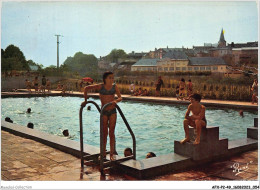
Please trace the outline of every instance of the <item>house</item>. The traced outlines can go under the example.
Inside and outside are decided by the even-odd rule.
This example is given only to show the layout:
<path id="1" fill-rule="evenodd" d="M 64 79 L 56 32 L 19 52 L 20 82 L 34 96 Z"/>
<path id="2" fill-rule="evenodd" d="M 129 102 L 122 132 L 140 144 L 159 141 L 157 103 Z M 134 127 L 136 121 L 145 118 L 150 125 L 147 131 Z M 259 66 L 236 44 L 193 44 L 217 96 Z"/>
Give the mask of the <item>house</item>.
<path id="1" fill-rule="evenodd" d="M 132 64 L 133 65 L 139 60 L 131 59 L 125 59 L 120 62 L 118 67 L 117 68 L 118 70 L 131 71 Z"/>
<path id="2" fill-rule="evenodd" d="M 197 72 L 210 71 L 213 73 L 226 73 L 227 71 L 227 64 L 222 58 L 218 57 L 190 57 L 189 60 L 189 62 L 187 70 L 193 72 L 193 71 Z"/>
<path id="3" fill-rule="evenodd" d="M 193 46 L 193 49 L 194 53 L 196 56 L 200 56 L 202 54 L 207 54 L 208 55 L 209 54 L 209 50 L 215 48 L 215 46 L 209 45 L 205 45 L 204 43 L 204 46 Z"/>
<path id="4" fill-rule="evenodd" d="M 158 50 L 156 47 L 154 51 L 150 51 L 150 52 L 146 54 L 146 58 L 153 58 L 162 59 L 166 53 L 167 53 L 171 51 L 182 51 L 188 55 L 190 56 L 194 56 L 194 50 L 192 49 L 181 47 L 183 48 L 168 48 L 168 45 L 167 48 L 159 48 Z"/>
<path id="5" fill-rule="evenodd" d="M 235 65 L 240 64 L 245 65 L 258 66 L 258 47 L 244 47 L 240 48 L 232 48 L 232 63 Z"/>
<path id="6" fill-rule="evenodd" d="M 104 58 L 100 56 L 99 60 L 98 61 L 98 67 L 101 69 L 108 69 L 109 67 L 109 62 L 104 59 Z"/>
<path id="7" fill-rule="evenodd" d="M 130 59 L 138 59 L 138 60 L 144 57 L 147 53 L 146 52 L 142 52 L 140 53 L 132 51 L 132 52 L 127 54 L 127 58 Z"/>
<path id="8" fill-rule="evenodd" d="M 258 42 L 256 42 L 258 41 L 254 42 L 240 43 L 236 43 L 232 42 L 231 44 L 228 44 L 228 47 L 232 49 L 233 48 L 237 48 L 252 47 L 258 47 Z"/>
<path id="9" fill-rule="evenodd" d="M 182 71 L 186 71 L 188 64 L 189 63 L 188 56 L 182 51 L 171 50 L 166 53 L 165 54 L 162 59 L 158 60 L 157 63 L 157 70 L 160 72 L 169 72 Z"/>
<path id="10" fill-rule="evenodd" d="M 158 59 L 142 58 L 144 59 L 141 59 L 131 66 L 131 71 L 157 71 L 157 63 Z"/>
<path id="11" fill-rule="evenodd" d="M 222 47 L 220 48 L 214 48 L 209 50 L 211 58 L 212 57 L 224 57 L 226 55 L 230 55 L 231 53 L 231 49 L 227 47 Z"/>
<path id="12" fill-rule="evenodd" d="M 117 68 L 118 70 L 131 71 L 131 69 L 132 65 L 133 65 L 138 61 L 144 57 L 147 53 L 141 52 L 142 53 L 138 53 L 133 51 L 131 53 L 127 54 L 127 58 L 119 58 L 118 61 L 119 64 Z"/>

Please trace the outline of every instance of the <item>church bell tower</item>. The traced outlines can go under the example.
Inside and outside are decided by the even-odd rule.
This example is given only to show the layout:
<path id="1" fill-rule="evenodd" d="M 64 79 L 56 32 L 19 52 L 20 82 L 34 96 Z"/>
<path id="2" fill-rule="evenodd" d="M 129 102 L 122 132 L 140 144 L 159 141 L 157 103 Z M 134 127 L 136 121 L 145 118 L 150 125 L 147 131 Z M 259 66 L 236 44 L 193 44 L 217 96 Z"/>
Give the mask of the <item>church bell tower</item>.
<path id="1" fill-rule="evenodd" d="M 223 48 L 221 47 L 226 47 L 226 42 L 224 36 L 224 32 L 223 28 L 222 28 L 219 41 L 218 43 L 218 47 Z"/>

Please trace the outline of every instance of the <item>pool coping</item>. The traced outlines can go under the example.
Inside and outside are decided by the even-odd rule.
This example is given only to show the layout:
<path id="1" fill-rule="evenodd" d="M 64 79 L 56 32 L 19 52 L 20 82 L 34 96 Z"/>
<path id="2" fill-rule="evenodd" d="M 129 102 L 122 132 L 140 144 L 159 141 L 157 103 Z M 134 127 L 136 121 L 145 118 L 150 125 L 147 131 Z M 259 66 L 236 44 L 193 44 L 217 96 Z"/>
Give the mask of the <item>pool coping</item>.
<path id="1" fill-rule="evenodd" d="M 258 111 L 258 105 L 251 104 L 248 102 L 231 101 L 202 99 L 201 104 L 205 105 L 206 107 L 223 108 L 241 109 L 246 110 L 251 110 Z M 123 100 L 129 101 L 142 102 L 147 102 L 160 104 L 175 105 L 189 105 L 190 103 L 189 101 L 179 100 L 175 98 L 171 97 L 163 97 L 141 96 L 135 96 L 127 95 L 123 94 L 122 96 Z M 53 91 L 50 93 L 42 94 L 28 93 L 28 91 L 24 89 L 20 89 L 19 92 L 1 92 L 1 98 L 5 98 L 12 97 L 16 98 L 23 97 L 38 97 L 59 96 L 81 97 L 83 98 L 84 96 L 82 92 L 74 92 L 62 94 L 61 92 L 57 91 Z M 99 98 L 99 94 L 97 93 L 88 93 L 89 97 L 98 98 Z"/>
<path id="2" fill-rule="evenodd" d="M 70 154 L 77 157 L 80 157 L 80 143 L 76 141 L 68 139 L 68 138 L 54 135 L 43 132 L 36 129 L 27 128 L 27 127 L 17 124 L 7 122 L 3 120 L 1 120 L 1 130 L 3 130 L 19 136 L 34 140 L 41 143 L 54 148 Z M 95 147 L 95 146 L 84 144 L 84 154 L 88 155 L 89 154 L 98 154 L 99 152 L 99 148 Z"/>
<path id="3" fill-rule="evenodd" d="M 146 179 L 171 172 L 177 172 L 207 163 L 221 160 L 226 159 L 234 155 L 251 150 L 258 149 L 258 140 L 248 138 L 231 141 L 229 141 L 228 150 L 228 154 L 218 156 L 204 160 L 196 161 L 193 160 L 189 157 L 173 153 L 162 155 L 152 158 L 148 159 L 136 160 L 130 160 L 124 161 L 120 163 L 116 163 L 116 168 L 122 171 L 140 179 Z M 34 140 L 41 143 L 77 157 L 80 158 L 80 143 L 66 138 L 54 135 L 39 131 L 35 129 L 31 129 L 20 125 L 11 123 L 1 120 L 1 130 L 3 130 L 19 136 Z M 90 145 L 84 144 L 84 154 L 88 155 L 91 154 L 99 154 L 99 148 Z"/>

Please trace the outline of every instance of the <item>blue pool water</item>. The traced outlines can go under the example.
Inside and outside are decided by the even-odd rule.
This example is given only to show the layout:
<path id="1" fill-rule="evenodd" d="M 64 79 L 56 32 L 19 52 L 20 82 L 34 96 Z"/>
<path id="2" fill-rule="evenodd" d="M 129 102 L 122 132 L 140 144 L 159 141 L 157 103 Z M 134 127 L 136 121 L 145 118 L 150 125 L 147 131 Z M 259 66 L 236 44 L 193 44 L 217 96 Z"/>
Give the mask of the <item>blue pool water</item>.
<path id="1" fill-rule="evenodd" d="M 123 112 L 136 137 L 137 145 L 137 159 L 143 159 L 148 152 L 154 152 L 157 156 L 174 152 L 174 140 L 180 140 L 184 138 L 184 133 L 182 124 L 187 107 L 182 105 L 176 106 L 171 106 L 148 103 L 139 103 L 127 101 L 123 101 L 118 104 Z M 2 119 L 9 116 L 15 123 L 26 126 L 28 122 L 32 122 L 35 129 L 56 135 L 61 136 L 64 129 L 69 129 L 70 138 L 79 142 L 79 107 L 84 98 L 68 97 L 36 97 L 32 98 L 7 98 L 1 100 L 1 113 Z M 209 126 L 220 126 L 220 137 L 232 140 L 242 138 L 246 138 L 246 133 L 247 127 L 253 126 L 253 118 L 257 118 L 257 112 L 249 112 L 245 111 L 243 118 L 239 116 L 238 110 L 228 109 L 219 109 L 207 108 L 206 113 L 207 122 Z M 83 112 L 84 143 L 99 147 L 99 113 L 93 104 L 91 104 L 91 110 L 89 111 L 85 108 Z M 116 137 L 116 146 L 118 154 L 123 156 L 123 150 L 127 147 L 132 147 L 132 138 L 119 114 L 115 133 Z M 30 106 L 32 113 L 27 115 L 26 111 Z M 100 105 L 99 99 L 89 99 L 95 101 Z M 107 149 L 110 149 L 108 144 Z"/>

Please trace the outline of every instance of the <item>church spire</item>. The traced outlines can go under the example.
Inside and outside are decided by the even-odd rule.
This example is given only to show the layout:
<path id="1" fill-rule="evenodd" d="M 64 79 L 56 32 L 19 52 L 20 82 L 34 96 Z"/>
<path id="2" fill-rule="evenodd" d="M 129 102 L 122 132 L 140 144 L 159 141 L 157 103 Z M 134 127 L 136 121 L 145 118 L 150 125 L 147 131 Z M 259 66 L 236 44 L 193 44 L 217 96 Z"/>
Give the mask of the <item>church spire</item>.
<path id="1" fill-rule="evenodd" d="M 219 41 L 218 43 L 218 47 L 226 47 L 226 42 L 224 36 L 224 32 L 223 28 L 222 28 Z"/>

